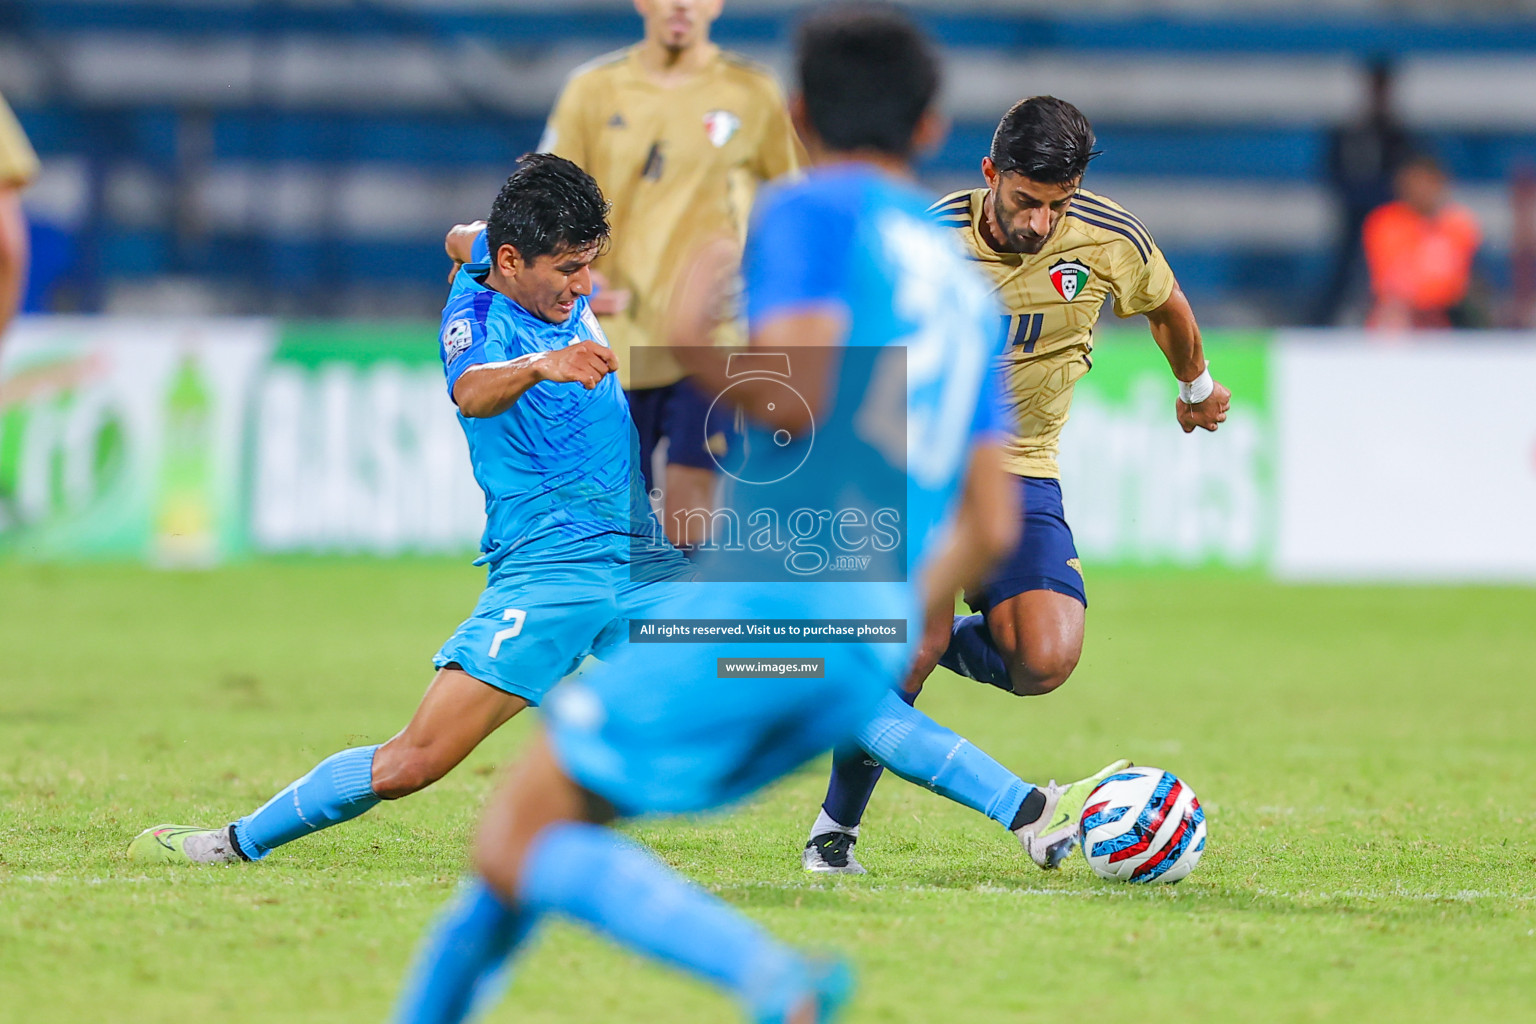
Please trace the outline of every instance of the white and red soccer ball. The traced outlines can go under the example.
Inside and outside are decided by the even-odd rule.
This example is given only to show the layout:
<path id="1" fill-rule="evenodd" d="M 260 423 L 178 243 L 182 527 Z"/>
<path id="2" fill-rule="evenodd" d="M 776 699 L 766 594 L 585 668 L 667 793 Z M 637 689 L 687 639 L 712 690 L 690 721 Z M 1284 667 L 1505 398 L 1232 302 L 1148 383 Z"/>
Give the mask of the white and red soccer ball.
<path id="1" fill-rule="evenodd" d="M 1174 883 L 1184 878 L 1194 869 L 1204 850 L 1206 838 L 1205 815 L 1193 791 L 1173 774 L 1151 767 L 1131 767 L 1105 778 L 1089 796 L 1082 814 L 1080 840 L 1084 856 L 1095 873 L 1106 879 L 1136 883 Z"/>

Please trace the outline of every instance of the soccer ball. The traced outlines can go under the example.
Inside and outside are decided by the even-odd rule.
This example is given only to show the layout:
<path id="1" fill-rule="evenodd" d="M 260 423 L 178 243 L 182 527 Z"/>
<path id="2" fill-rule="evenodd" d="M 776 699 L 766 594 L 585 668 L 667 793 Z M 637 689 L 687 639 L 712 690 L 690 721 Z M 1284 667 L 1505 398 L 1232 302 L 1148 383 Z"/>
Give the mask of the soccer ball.
<path id="1" fill-rule="evenodd" d="M 1206 838 L 1205 816 L 1193 791 L 1171 773 L 1152 767 L 1132 767 L 1108 776 L 1090 793 L 1080 819 L 1080 839 L 1084 856 L 1096 874 L 1106 879 L 1139 883 L 1175 883 L 1193 871 L 1204 850 Z"/>

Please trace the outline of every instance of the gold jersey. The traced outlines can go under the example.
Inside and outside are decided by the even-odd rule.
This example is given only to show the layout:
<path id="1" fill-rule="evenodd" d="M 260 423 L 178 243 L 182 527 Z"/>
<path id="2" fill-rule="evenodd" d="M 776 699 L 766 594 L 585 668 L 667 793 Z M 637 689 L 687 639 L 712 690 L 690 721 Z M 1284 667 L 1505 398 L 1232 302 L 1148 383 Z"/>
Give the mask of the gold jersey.
<path id="1" fill-rule="evenodd" d="M 0 96 L 0 186 L 24 187 L 34 179 L 39 169 L 38 159 L 5 99 Z"/>
<path id="2" fill-rule="evenodd" d="M 665 344 L 661 331 L 670 293 L 681 264 L 702 241 L 726 232 L 743 239 L 757 186 L 798 168 L 805 160 L 776 81 L 766 68 L 722 50 L 704 70 L 679 85 L 665 88 L 651 80 L 640 65 L 636 46 L 596 60 L 573 73 L 556 104 L 539 148 L 571 159 L 595 178 L 611 205 L 611 248 L 593 264 L 614 288 L 631 292 L 629 307 L 622 313 L 601 318 L 603 329 L 620 359 L 620 382 L 628 389 L 670 385 L 684 375 L 672 358 L 653 352 L 631 371 L 633 347 Z M 740 344 L 740 338 L 728 335 L 721 340 Z"/>
<path id="3" fill-rule="evenodd" d="M 1152 311 L 1168 300 L 1176 284 L 1168 263 L 1141 222 L 1111 200 L 1081 189 L 1038 254 L 999 253 L 992 249 L 981 234 L 982 210 L 989 191 L 986 187 L 949 194 L 929 209 L 941 225 L 956 229 L 968 258 L 982 265 L 1006 314 L 1006 399 L 1014 427 L 1004 462 L 1011 473 L 1024 477 L 1060 478 L 1056 458 L 1075 383 L 1092 367 L 1093 331 L 1107 295 L 1113 294 L 1115 312 L 1120 318 Z"/>

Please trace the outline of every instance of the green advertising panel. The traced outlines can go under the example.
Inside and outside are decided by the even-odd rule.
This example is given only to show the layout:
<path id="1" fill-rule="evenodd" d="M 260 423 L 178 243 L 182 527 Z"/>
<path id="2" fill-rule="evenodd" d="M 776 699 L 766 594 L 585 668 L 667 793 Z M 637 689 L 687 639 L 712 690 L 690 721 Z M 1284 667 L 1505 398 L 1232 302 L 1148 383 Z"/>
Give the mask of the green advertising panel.
<path id="1" fill-rule="evenodd" d="M 213 564 L 244 549 L 241 509 L 245 482 L 241 458 L 250 392 L 271 344 L 271 329 L 262 321 L 150 321 L 60 317 L 25 320 L 9 334 L 0 357 L 0 555 L 25 559 L 133 558 L 172 566 Z"/>
<path id="2" fill-rule="evenodd" d="M 205 565 L 247 553 L 471 553 L 483 527 L 483 505 L 438 361 L 434 324 L 276 323 L 256 320 L 154 321 L 40 317 L 13 330 L 0 357 L 0 557 L 38 559 L 127 558 L 169 565 Z M 1270 338 L 1265 334 L 1212 332 L 1205 341 L 1215 376 L 1234 391 L 1232 416 L 1217 434 L 1183 435 L 1174 419 L 1175 384 L 1161 353 L 1143 328 L 1106 332 L 1096 346 L 1093 370 L 1079 382 L 1060 457 L 1066 507 L 1087 569 L 1115 565 L 1262 565 L 1273 551 L 1274 486 L 1269 389 Z"/>
<path id="3" fill-rule="evenodd" d="M 285 326 L 255 395 L 249 441 L 250 504 L 248 518 L 252 548 L 263 552 L 368 553 L 372 554 L 474 552 L 483 528 L 483 498 L 472 476 L 463 436 L 445 388 L 434 324 L 298 323 Z"/>
<path id="4" fill-rule="evenodd" d="M 1184 434 L 1175 419 L 1177 384 L 1162 353 L 1144 328 L 1106 331 L 1096 343 L 1093 368 L 1077 385 L 1070 419 L 1063 435 L 1060 462 L 1065 506 L 1086 570 L 1105 565 L 1256 566 L 1267 563 L 1274 541 L 1273 431 L 1269 398 L 1270 334 L 1253 332 L 1208 332 L 1204 341 L 1213 376 L 1233 392 L 1230 417 L 1218 432 Z"/>

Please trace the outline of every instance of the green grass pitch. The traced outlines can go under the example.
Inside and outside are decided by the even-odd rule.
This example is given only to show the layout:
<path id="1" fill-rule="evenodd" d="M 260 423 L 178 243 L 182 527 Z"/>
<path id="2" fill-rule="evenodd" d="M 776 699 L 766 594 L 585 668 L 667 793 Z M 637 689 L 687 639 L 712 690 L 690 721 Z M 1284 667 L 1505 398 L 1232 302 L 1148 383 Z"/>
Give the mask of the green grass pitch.
<path id="1" fill-rule="evenodd" d="M 726 817 L 636 828 L 665 858 L 792 942 L 846 947 L 862 971 L 852 1021 L 1312 1020 L 1478 1021 L 1532 1019 L 1536 982 L 1536 590 L 1288 587 L 1230 575 L 1102 575 L 1093 578 L 1087 652 L 1075 677 L 1057 695 L 1021 700 L 941 673 L 921 705 L 1032 780 L 1075 778 L 1119 754 L 1176 771 L 1196 789 L 1209 813 L 1210 839 L 1202 866 L 1180 886 L 1145 889 L 1099 882 L 1076 857 L 1058 874 L 1039 873 L 998 826 L 896 779 L 881 783 L 859 849 L 869 877 L 820 881 L 801 874 L 797 855 L 825 779 L 819 763 Z M 437 787 L 276 853 L 262 865 L 145 870 L 125 862 L 122 846 L 141 828 L 161 821 L 218 824 L 246 811 L 339 747 L 387 738 L 407 717 L 429 676 L 428 658 L 477 596 L 480 573 L 451 561 L 256 563 L 203 574 L 164 574 L 124 567 L 0 566 L 0 1019 L 46 1022 L 320 1022 L 384 1020 L 413 947 L 459 875 L 467 832 L 500 764 L 528 737 L 534 714 L 512 724 Z M 723 997 L 557 924 L 522 963 L 496 1022 L 735 1020 Z"/>

